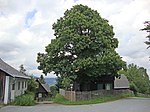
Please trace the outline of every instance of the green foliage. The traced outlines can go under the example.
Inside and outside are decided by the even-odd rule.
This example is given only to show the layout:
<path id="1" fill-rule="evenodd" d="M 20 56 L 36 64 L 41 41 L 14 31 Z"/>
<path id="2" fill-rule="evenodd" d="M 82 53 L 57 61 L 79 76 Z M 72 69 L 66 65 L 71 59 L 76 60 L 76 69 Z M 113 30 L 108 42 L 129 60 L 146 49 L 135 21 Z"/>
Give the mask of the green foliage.
<path id="1" fill-rule="evenodd" d="M 128 65 L 127 69 L 121 72 L 122 73 L 126 75 L 130 83 L 130 86 L 132 90 L 133 88 L 134 92 L 138 92 L 146 94 L 146 93 L 150 93 L 150 83 L 148 75 L 146 71 L 147 70 L 142 67 L 138 67 L 137 65 L 131 64 L 129 65 Z"/>
<path id="2" fill-rule="evenodd" d="M 143 24 L 145 24 L 145 28 L 141 29 L 142 30 L 147 31 L 149 33 L 147 37 L 148 39 L 149 40 L 144 43 L 148 45 L 147 49 L 148 48 L 150 47 L 150 21 L 147 21 Z"/>
<path id="3" fill-rule="evenodd" d="M 63 78 L 58 76 L 56 80 L 56 87 L 59 88 L 64 88 L 63 83 L 62 85 Z"/>
<path id="4" fill-rule="evenodd" d="M 43 84 L 45 84 L 46 83 L 44 79 L 43 75 L 41 75 L 39 81 Z"/>
<path id="5" fill-rule="evenodd" d="M 62 81 L 63 88 L 68 89 L 66 88 L 70 87 L 71 79 L 67 78 L 69 77 L 64 77 Z"/>
<path id="6" fill-rule="evenodd" d="M 14 102 L 13 103 L 13 104 L 23 106 L 30 106 L 35 104 L 34 98 L 34 96 L 35 98 L 34 93 L 33 93 L 29 92 L 31 93 L 26 94 L 16 97 Z"/>
<path id="7" fill-rule="evenodd" d="M 57 88 L 62 88 L 66 90 L 69 88 L 70 88 L 70 84 L 72 81 L 69 77 L 65 77 L 61 76 L 63 77 L 58 77 L 56 80 L 57 83 L 56 84 Z"/>
<path id="8" fill-rule="evenodd" d="M 81 79 L 87 76 L 92 80 L 92 78 L 97 77 L 103 75 L 111 75 L 116 76 L 119 70 L 120 70 L 125 66 L 125 62 L 123 61 L 119 55 L 115 50 L 118 46 L 118 41 L 114 36 L 113 28 L 110 24 L 109 26 L 108 20 L 105 19 L 100 16 L 98 12 L 86 6 L 82 5 L 75 5 L 70 10 L 66 10 L 64 14 L 64 16 L 57 20 L 57 22 L 53 24 L 54 34 L 56 38 L 52 40 L 50 44 L 46 47 L 45 52 L 47 53 L 38 53 L 37 61 L 40 65 L 39 64 L 38 69 L 43 70 L 43 73 L 47 74 L 53 71 L 57 75 L 63 78 L 64 84 L 66 82 L 64 78 L 68 78 L 72 80 L 77 79 Z"/>
<path id="9" fill-rule="evenodd" d="M 37 89 L 38 84 L 35 79 L 31 76 L 31 78 L 32 79 L 28 80 L 28 91 L 33 92 L 35 93 L 36 91 L 36 87 Z"/>
<path id="10" fill-rule="evenodd" d="M 68 105 L 78 105 L 91 104 L 104 103 L 104 102 L 113 101 L 120 99 L 129 97 L 133 97 L 133 94 L 129 93 L 123 93 L 125 94 L 121 94 L 114 96 L 109 96 L 97 97 L 89 100 L 75 101 L 70 101 L 64 98 L 62 95 L 58 94 L 56 96 L 54 100 L 54 102 L 63 104 Z"/>
<path id="11" fill-rule="evenodd" d="M 19 67 L 20 68 L 20 72 L 25 73 L 26 71 L 26 70 L 23 65 L 22 63 Z"/>
<path id="12" fill-rule="evenodd" d="M 130 84 L 130 90 L 132 90 L 133 91 L 135 95 L 137 95 L 138 89 L 136 85 L 132 82 Z"/>
<path id="13" fill-rule="evenodd" d="M 68 100 L 64 98 L 65 97 L 59 94 L 56 94 L 55 99 L 52 101 L 59 103 L 63 102 L 68 101 Z"/>
<path id="14" fill-rule="evenodd" d="M 55 97 L 58 92 L 58 90 L 56 86 L 51 86 L 50 89 L 51 93 L 50 93 L 53 99 Z"/>

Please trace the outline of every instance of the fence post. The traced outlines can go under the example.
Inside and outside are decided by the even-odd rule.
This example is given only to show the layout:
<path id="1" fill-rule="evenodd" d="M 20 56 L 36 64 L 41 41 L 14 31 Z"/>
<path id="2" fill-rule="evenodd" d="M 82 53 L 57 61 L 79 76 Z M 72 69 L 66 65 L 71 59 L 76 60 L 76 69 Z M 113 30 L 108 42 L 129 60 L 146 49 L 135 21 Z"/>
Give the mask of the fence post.
<path id="1" fill-rule="evenodd" d="M 70 83 L 71 93 L 71 102 L 72 100 L 72 93 L 73 85 L 74 84 Z"/>
<path id="2" fill-rule="evenodd" d="M 74 101 L 76 101 L 76 92 L 74 90 Z"/>

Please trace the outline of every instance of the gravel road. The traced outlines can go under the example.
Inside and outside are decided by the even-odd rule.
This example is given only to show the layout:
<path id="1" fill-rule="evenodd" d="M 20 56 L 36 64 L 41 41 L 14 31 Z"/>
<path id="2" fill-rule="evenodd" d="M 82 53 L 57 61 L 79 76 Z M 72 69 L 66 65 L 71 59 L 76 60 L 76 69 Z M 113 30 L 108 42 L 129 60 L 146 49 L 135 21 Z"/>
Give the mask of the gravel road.
<path id="1" fill-rule="evenodd" d="M 125 98 L 127 99 L 123 99 L 111 102 L 97 104 L 83 105 L 74 105 L 70 106 L 55 104 L 41 104 L 34 106 L 6 106 L 1 108 L 0 111 L 1 112 L 150 112 L 150 98 Z"/>

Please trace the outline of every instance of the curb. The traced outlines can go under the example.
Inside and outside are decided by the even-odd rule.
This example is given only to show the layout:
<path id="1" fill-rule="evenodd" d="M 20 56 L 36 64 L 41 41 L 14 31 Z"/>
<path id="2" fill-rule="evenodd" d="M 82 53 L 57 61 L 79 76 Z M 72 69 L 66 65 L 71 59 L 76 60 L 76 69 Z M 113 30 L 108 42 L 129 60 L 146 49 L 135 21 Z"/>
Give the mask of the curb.
<path id="1" fill-rule="evenodd" d="M 36 102 L 36 104 L 54 104 L 54 102 L 48 101 L 45 101 L 41 102 Z"/>

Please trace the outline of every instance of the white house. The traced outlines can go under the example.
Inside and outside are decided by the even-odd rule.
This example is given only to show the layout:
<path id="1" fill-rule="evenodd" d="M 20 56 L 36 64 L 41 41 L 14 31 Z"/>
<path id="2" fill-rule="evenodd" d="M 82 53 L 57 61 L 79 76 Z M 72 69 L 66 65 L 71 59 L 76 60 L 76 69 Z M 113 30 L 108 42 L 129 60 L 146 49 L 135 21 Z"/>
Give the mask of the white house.
<path id="1" fill-rule="evenodd" d="M 29 76 L 25 75 L 25 74 L 18 71 L 17 70 L 6 63 L 0 58 L 0 103 L 8 104 L 6 103 L 13 101 L 15 98 L 16 97 L 22 94 L 24 94 L 25 90 L 27 90 L 27 80 L 31 79 L 30 78 Z"/>

